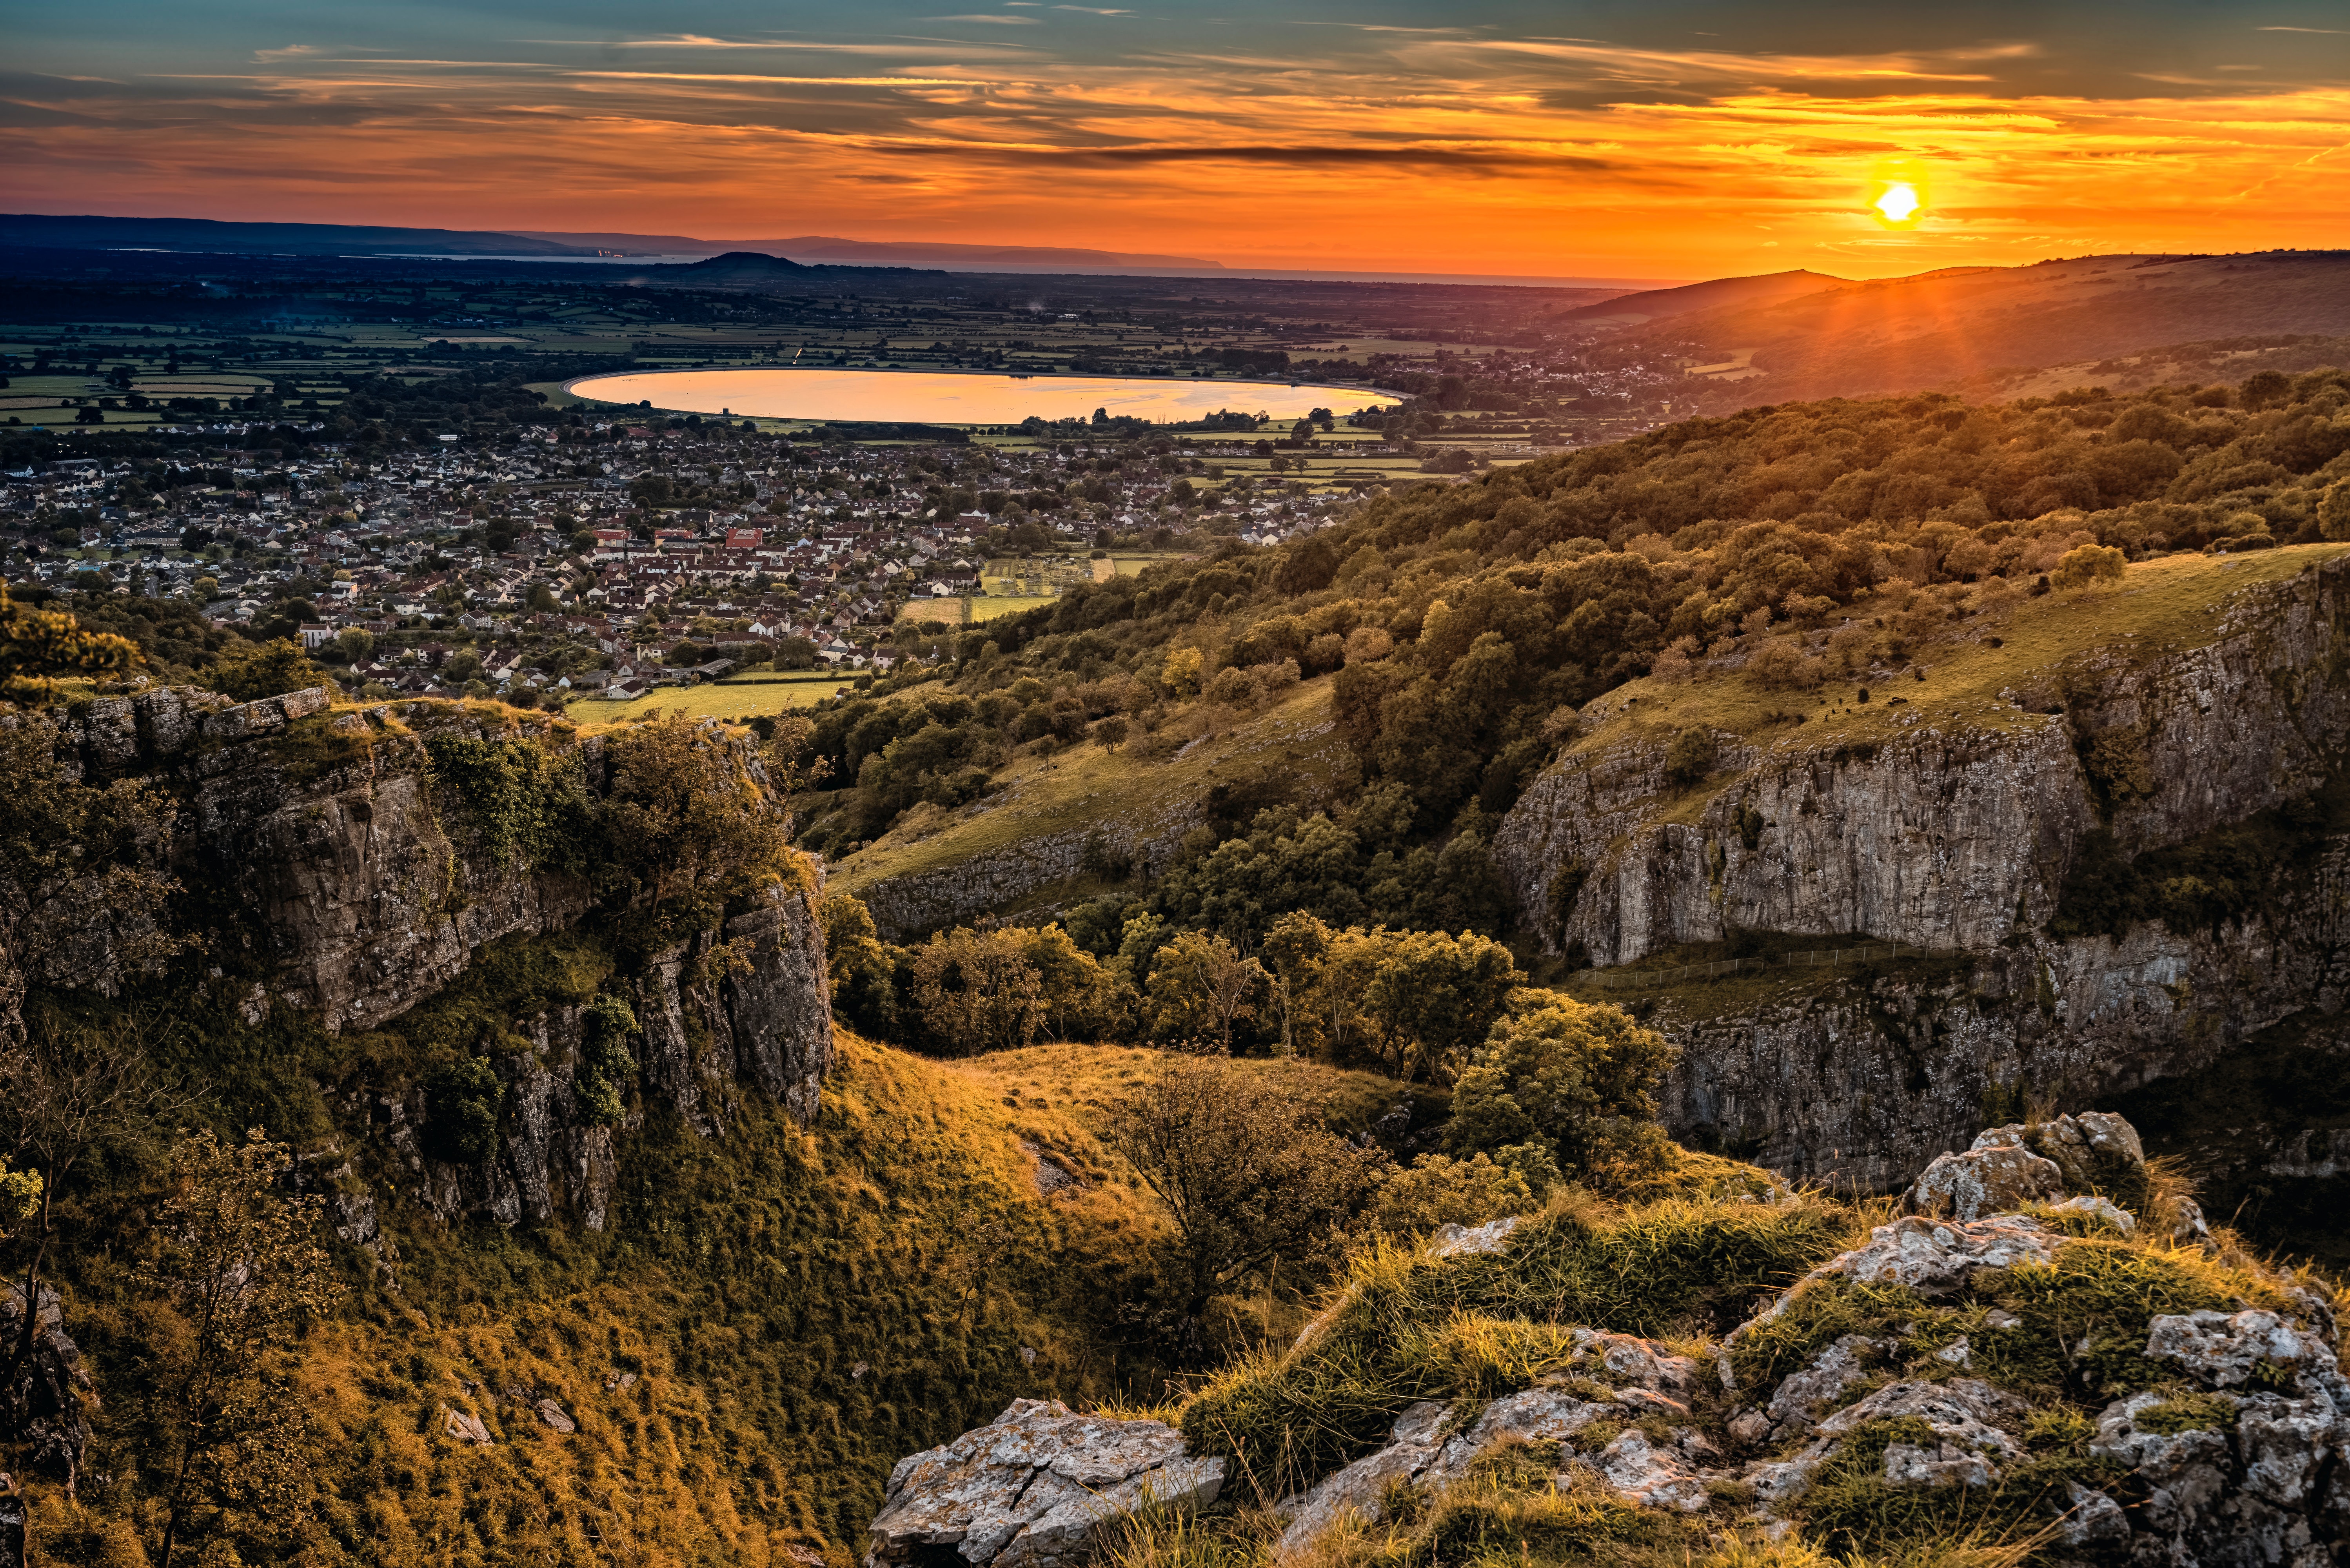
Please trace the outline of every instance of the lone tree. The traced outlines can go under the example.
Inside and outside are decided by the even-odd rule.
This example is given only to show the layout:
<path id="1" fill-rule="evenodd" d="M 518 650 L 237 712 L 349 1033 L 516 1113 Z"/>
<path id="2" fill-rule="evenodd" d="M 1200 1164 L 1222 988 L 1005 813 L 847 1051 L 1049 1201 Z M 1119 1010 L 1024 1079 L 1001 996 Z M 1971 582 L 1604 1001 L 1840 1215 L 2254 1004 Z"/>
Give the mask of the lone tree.
<path id="1" fill-rule="evenodd" d="M 1376 1189 L 1388 1159 L 1383 1151 L 1357 1146 L 1325 1128 L 1310 1096 L 1300 1095 L 1290 1072 L 1256 1073 L 1224 1060 L 1180 1060 L 1120 1108 L 1108 1138 L 1166 1207 L 1178 1232 L 1175 1250 L 1184 1288 L 1186 1314 L 1196 1324 L 1216 1293 L 1278 1256 L 1302 1248 L 1318 1233 L 1351 1219 Z"/>
<path id="2" fill-rule="evenodd" d="M 156 1497 L 163 1524 L 157 1568 L 192 1559 L 188 1544 L 201 1536 L 230 1530 L 245 1536 L 274 1536 L 294 1517 L 299 1471 L 312 1441 L 307 1404 L 273 1366 L 306 1319 L 324 1312 L 341 1292 L 317 1237 L 321 1199 L 284 1193 L 278 1184 L 293 1165 L 292 1151 L 254 1128 L 241 1147 L 224 1146 L 207 1129 L 182 1141 L 172 1153 L 172 1189 L 156 1217 L 159 1249 L 139 1282 L 167 1301 L 170 1321 L 155 1325 L 144 1369 L 143 1474 Z"/>

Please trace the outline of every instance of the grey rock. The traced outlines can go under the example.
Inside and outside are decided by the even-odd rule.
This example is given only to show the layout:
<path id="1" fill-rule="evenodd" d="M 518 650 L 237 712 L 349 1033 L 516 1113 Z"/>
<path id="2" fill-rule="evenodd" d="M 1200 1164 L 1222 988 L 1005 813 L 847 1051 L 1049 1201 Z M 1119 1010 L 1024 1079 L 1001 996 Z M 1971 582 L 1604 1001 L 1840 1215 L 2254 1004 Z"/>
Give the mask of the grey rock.
<path id="1" fill-rule="evenodd" d="M 1571 1333 L 1575 1347 L 1569 1363 L 1586 1373 L 1604 1376 L 1619 1385 L 1631 1385 L 1649 1391 L 1686 1396 L 1699 1381 L 1700 1370 L 1695 1359 L 1676 1354 L 1654 1341 L 1579 1326 Z"/>
<path id="2" fill-rule="evenodd" d="M 1833 1406 L 1852 1385 L 1867 1377 L 1870 1355 L 1888 1347 L 1864 1335 L 1846 1334 L 1817 1354 L 1805 1367 L 1782 1380 L 1764 1407 L 1764 1417 L 1772 1426 L 1798 1432 L 1810 1427 L 1822 1410 Z"/>
<path id="3" fill-rule="evenodd" d="M 2129 1467 L 2149 1493 L 2139 1512 L 2153 1533 L 2178 1536 L 2194 1532 L 2201 1525 L 2226 1487 L 2231 1458 L 2229 1438 L 2217 1430 L 2193 1429 L 2172 1433 L 2147 1432 L 2137 1427 L 2137 1418 L 2149 1408 L 2166 1402 L 2161 1394 L 2145 1391 L 2116 1402 L 2101 1413 L 2090 1454 Z"/>
<path id="4" fill-rule="evenodd" d="M 1656 1448 L 1638 1428 L 1627 1428 L 1612 1440 L 1592 1461 L 1592 1467 L 1610 1488 L 1627 1501 L 1682 1512 L 1693 1512 L 1704 1509 L 1711 1499 L 1702 1477 L 1691 1472 L 1673 1451 Z"/>
<path id="5" fill-rule="evenodd" d="M 1872 1230 L 1863 1245 L 1829 1261 L 1814 1272 L 1814 1277 L 1841 1277 L 1863 1283 L 1903 1285 L 1930 1297 L 1956 1293 L 1979 1270 L 2052 1261 L 2065 1239 L 2028 1217 L 1999 1215 L 1972 1221 L 1937 1221 L 1913 1216 Z M 1792 1292 L 1776 1300 L 1765 1318 L 1775 1318 L 1792 1297 Z"/>
<path id="6" fill-rule="evenodd" d="M 1969 1454 L 2011 1459 L 2022 1454 L 2021 1446 L 2006 1428 L 2020 1425 L 2029 1411 L 2022 1400 L 1979 1379 L 1960 1378 L 1942 1383 L 1903 1381 L 1888 1385 L 1820 1421 L 1819 1429 L 1824 1436 L 1843 1436 L 1870 1420 L 1904 1417 L 1922 1420 L 1945 1447 Z"/>
<path id="7" fill-rule="evenodd" d="M 1996 1213 L 2013 1211 L 2028 1204 L 2061 1197 L 2065 1189 L 2059 1166 L 2019 1147 L 2002 1145 L 1942 1155 L 1932 1162 L 1905 1196 L 1904 1204 L 1912 1213 L 1971 1221 Z"/>
<path id="8" fill-rule="evenodd" d="M 1567 1445 L 1595 1420 L 1621 1414 L 1612 1405 L 1587 1401 L 1560 1387 L 1537 1387 L 1505 1396 L 1490 1403 L 1463 1431 L 1447 1442 L 1427 1469 L 1427 1479 L 1439 1481 L 1461 1473 L 1477 1456 L 1504 1438 Z M 1448 1407 L 1437 1405 L 1440 1414 Z"/>
<path id="9" fill-rule="evenodd" d="M 1276 1511 L 1287 1521 L 1275 1547 L 1279 1555 L 1295 1553 L 1332 1528 L 1352 1520 L 1371 1525 L 1384 1519 L 1384 1501 L 1392 1484 L 1418 1480 L 1437 1459 L 1449 1406 L 1430 1400 L 1409 1407 L 1391 1427 L 1391 1442 L 1323 1479 L 1305 1492 L 1277 1503 Z"/>
<path id="10" fill-rule="evenodd" d="M 930 1550 L 951 1546 L 971 1564 L 1077 1564 L 1091 1555 L 1099 1525 L 1149 1501 L 1178 1507 L 1204 1506 L 1215 1499 L 1224 1477 L 1222 1459 L 1188 1458 L 1180 1434 L 1161 1422 L 1076 1416 L 1057 1401 L 1016 1400 L 994 1422 L 942 1446 L 902 1459 L 891 1472 L 881 1511 L 871 1524 L 868 1565 L 927 1561 Z"/>
<path id="11" fill-rule="evenodd" d="M 576 1423 L 556 1401 L 549 1397 L 536 1401 L 535 1410 L 544 1424 L 560 1434 L 569 1435 L 577 1431 Z"/>
<path id="12" fill-rule="evenodd" d="M 2224 1388 L 2242 1384 L 2264 1363 L 2282 1370 L 2333 1365 L 2334 1354 L 2323 1339 L 2270 1311 L 2251 1309 L 2230 1314 L 2207 1310 L 2183 1314 L 2160 1315 L 2151 1319 L 2147 1354 L 2150 1359 L 2173 1363 L 2207 1386 Z"/>
<path id="13" fill-rule="evenodd" d="M 1432 1258 L 1490 1254 L 1501 1251 L 1521 1222 L 1520 1217 L 1509 1216 L 1487 1221 L 1475 1227 L 1465 1227 L 1454 1222 L 1440 1226 L 1432 1235 L 1427 1247 L 1427 1255 Z"/>
<path id="14" fill-rule="evenodd" d="M 2059 1529 L 2058 1540 L 2067 1547 L 2106 1546 L 2126 1542 L 2131 1535 L 2127 1516 L 2119 1503 L 2106 1493 L 2069 1482 L 2068 1489 L 2069 1508 Z"/>

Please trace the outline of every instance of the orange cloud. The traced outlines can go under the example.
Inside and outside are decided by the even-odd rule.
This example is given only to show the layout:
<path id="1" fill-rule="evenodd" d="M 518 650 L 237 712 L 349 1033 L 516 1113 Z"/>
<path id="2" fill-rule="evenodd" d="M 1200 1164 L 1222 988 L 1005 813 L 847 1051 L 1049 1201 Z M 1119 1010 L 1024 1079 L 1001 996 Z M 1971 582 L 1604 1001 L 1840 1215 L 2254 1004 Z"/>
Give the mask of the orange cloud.
<path id="1" fill-rule="evenodd" d="M 2191 88 L 2143 80 L 2129 97 L 2012 92 L 1991 79 L 2033 58 L 2026 43 L 1845 56 L 1619 48 L 1589 40 L 1391 32 L 1348 28 L 1346 51 L 1282 53 L 1255 33 L 1209 50 L 1139 49 L 1085 60 L 989 41 L 730 39 L 697 34 L 588 46 L 533 39 L 542 61 L 363 57 L 297 46 L 248 52 L 246 71 L 215 76 L 16 77 L 1 83 L 0 148 L 18 209 L 738 235 L 795 232 L 1184 252 L 1268 265 L 1359 265 L 1440 271 L 1704 275 L 1806 266 L 1870 275 L 2102 250 L 2202 250 L 2350 244 L 2350 217 L 2340 199 L 2350 88 L 2332 82 Z M 1890 230 L 1872 220 L 1873 173 L 1905 160 L 1930 180 L 1931 203 L 1913 229 Z M 855 74 L 823 74 L 826 53 L 853 56 Z"/>

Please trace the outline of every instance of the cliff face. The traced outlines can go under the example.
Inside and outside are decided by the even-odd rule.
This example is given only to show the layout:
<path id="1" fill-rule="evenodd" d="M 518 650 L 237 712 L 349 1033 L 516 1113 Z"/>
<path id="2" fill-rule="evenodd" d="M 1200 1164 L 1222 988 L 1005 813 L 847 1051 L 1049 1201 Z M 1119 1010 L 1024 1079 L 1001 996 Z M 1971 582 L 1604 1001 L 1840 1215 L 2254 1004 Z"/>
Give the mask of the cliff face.
<path id="1" fill-rule="evenodd" d="M 2152 657 L 2111 643 L 2054 667 L 2019 671 L 1997 719 L 1944 722 L 1931 709 L 1909 704 L 1887 732 L 1806 745 L 1801 727 L 1770 744 L 1726 739 L 1694 804 L 1667 774 L 1671 732 L 1607 723 L 1628 715 L 1622 701 L 1594 705 L 1597 743 L 1578 747 L 1537 780 L 1505 818 L 1494 852 L 1554 951 L 1581 946 L 1595 964 L 1619 964 L 1678 943 L 1717 940 L 1736 929 L 1870 936 L 1942 950 L 1981 950 L 2046 924 L 2088 832 L 2105 825 L 2126 855 L 2180 842 L 2308 794 L 2327 781 L 2350 726 L 2350 680 L 2340 667 L 2342 623 L 2350 613 L 2350 563 L 2334 561 L 2230 598 L 2207 642 Z"/>
<path id="2" fill-rule="evenodd" d="M 1853 932 L 1929 949 L 1932 960 L 1821 983 L 1784 971 L 1719 993 L 1681 986 L 1634 1002 L 1684 1047 L 1667 1093 L 1667 1124 L 1793 1175 L 1889 1189 L 2024 1095 L 2082 1105 L 2209 1069 L 2282 1029 L 2303 1055 L 2336 1052 L 2350 842 L 2314 828 L 2294 837 L 2292 863 L 2234 867 L 2261 891 L 2215 918 L 2110 921 L 2114 934 L 2079 934 L 2081 920 L 2050 924 L 2085 876 L 2153 852 L 2189 846 L 2326 788 L 2350 738 L 2350 678 L 2343 660 L 2350 563 L 2333 560 L 2222 598 L 2220 578 L 2194 631 L 2110 632 L 2068 657 L 2019 667 L 1993 700 L 1963 711 L 1923 701 L 1885 706 L 1907 687 L 1879 679 L 1875 705 L 1866 732 L 1780 722 L 1753 738 L 1721 735 L 1704 781 L 1677 785 L 1666 762 L 1676 730 L 1636 718 L 1659 693 L 1636 689 L 1585 717 L 1593 733 L 1530 787 L 1496 837 L 1496 855 L 1546 944 L 1604 967 L 1753 931 L 1835 940 Z M 2269 1128 L 2263 1159 L 2332 1144 L 2306 1122 Z M 2198 894 L 2189 867 L 2163 885 L 2184 906 Z M 2251 838 L 2236 851 L 2256 862 L 2273 842 Z"/>
<path id="3" fill-rule="evenodd" d="M 336 711 L 320 690 L 234 707 L 209 694 L 168 689 L 93 703 L 61 725 L 57 760 L 62 774 L 89 786 L 137 779 L 168 791 L 180 808 L 168 861 L 215 961 L 203 988 L 230 987 L 243 1024 L 258 1028 L 278 1014 L 313 1020 L 329 1035 L 390 1024 L 469 974 L 487 944 L 576 933 L 603 915 L 589 880 L 487 848 L 432 772 L 427 735 L 501 739 L 463 707 L 432 702 Z M 721 1132 L 747 1088 L 770 1097 L 804 1123 L 813 1119 L 833 1050 L 816 890 L 775 884 L 727 920 L 603 982 L 631 1003 L 642 1032 L 630 1044 L 645 1104 L 665 1103 L 697 1134 Z M 494 1147 L 477 1162 L 435 1158 L 422 1130 L 432 1113 L 427 1090 L 413 1081 L 348 1088 L 334 1098 L 336 1118 L 356 1145 L 326 1181 L 344 1237 L 390 1263 L 369 1179 L 386 1178 L 417 1193 L 445 1221 L 473 1212 L 508 1225 L 568 1217 L 594 1230 L 606 1225 L 617 1166 L 613 1141 L 642 1119 L 641 1107 L 618 1126 L 597 1125 L 580 1104 L 583 1007 L 561 1002 L 505 1023 L 504 1045 L 489 1055 L 502 1085 Z M 609 789 L 603 742 L 577 740 L 581 778 L 591 795 Z M 764 776 L 755 755 L 741 759 L 755 779 Z M 58 899 L 59 919 L 85 905 Z M 57 981 L 32 965 L 31 984 Z"/>

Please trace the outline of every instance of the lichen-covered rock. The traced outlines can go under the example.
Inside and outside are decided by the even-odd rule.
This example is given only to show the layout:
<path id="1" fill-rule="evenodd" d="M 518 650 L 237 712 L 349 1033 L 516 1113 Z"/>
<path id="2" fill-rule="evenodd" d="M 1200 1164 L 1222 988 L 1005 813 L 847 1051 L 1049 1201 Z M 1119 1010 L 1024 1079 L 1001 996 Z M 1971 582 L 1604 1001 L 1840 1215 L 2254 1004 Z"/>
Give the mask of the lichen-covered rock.
<path id="1" fill-rule="evenodd" d="M 868 1565 L 933 1563 L 938 1548 L 951 1548 L 971 1564 L 1076 1564 L 1091 1557 L 1101 1524 L 1149 1503 L 1178 1508 L 1203 1507 L 1216 1499 L 1225 1475 L 1223 1459 L 1187 1458 L 1181 1435 L 1163 1423 L 1075 1415 L 1060 1402 L 1020 1399 L 988 1426 L 899 1461 L 889 1477 L 882 1509 L 871 1525 Z"/>
<path id="2" fill-rule="evenodd" d="M 1912 1215 L 1872 1230 L 1862 1246 L 1832 1259 L 1813 1272 L 1814 1278 L 1842 1278 L 1863 1283 L 1898 1284 L 1929 1297 L 1955 1293 L 1978 1271 L 2052 1261 L 2064 1238 L 2028 1218 L 2004 1213 L 1971 1221 L 1937 1221 Z M 1769 1312 L 1775 1314 L 1793 1295 L 1783 1295 Z"/>
<path id="3" fill-rule="evenodd" d="M 1970 1220 L 2064 1196 L 2064 1185 L 2059 1166 L 2016 1146 L 1994 1145 L 1940 1156 L 1929 1166 L 1905 1197 L 1903 1205 L 1912 1212 L 1939 1218 Z"/>
<path id="4" fill-rule="evenodd" d="M 2183 1314 L 2164 1314 L 2152 1319 L 2147 1353 L 2149 1359 L 2172 1363 L 2202 1384 L 2218 1388 L 2239 1386 L 2263 1370 L 2272 1376 L 2332 1366 L 2334 1352 L 2315 1334 L 2303 1330 L 2272 1311 L 2250 1309 L 2230 1314 L 2207 1310 Z"/>
<path id="5" fill-rule="evenodd" d="M 1612 1490 L 1628 1501 L 1680 1512 L 1693 1512 L 1705 1507 L 1710 1500 L 1703 1477 L 1691 1471 L 1679 1453 L 1656 1445 L 1638 1428 L 1628 1428 L 1617 1435 L 1592 1461 L 1595 1469 Z"/>
<path id="6" fill-rule="evenodd" d="M 1888 1347 L 1857 1334 L 1841 1335 L 1801 1370 L 1783 1379 L 1763 1407 L 1767 1431 L 1775 1428 L 1782 1436 L 1810 1428 L 1821 1411 L 1833 1407 L 1851 1386 L 1870 1376 L 1870 1356 Z"/>
<path id="7" fill-rule="evenodd" d="M 1427 1249 L 1429 1255 L 1439 1258 L 1459 1255 L 1482 1255 L 1500 1251 L 1521 1221 L 1518 1216 L 1505 1216 L 1471 1228 L 1452 1222 L 1440 1226 L 1431 1235 Z"/>

